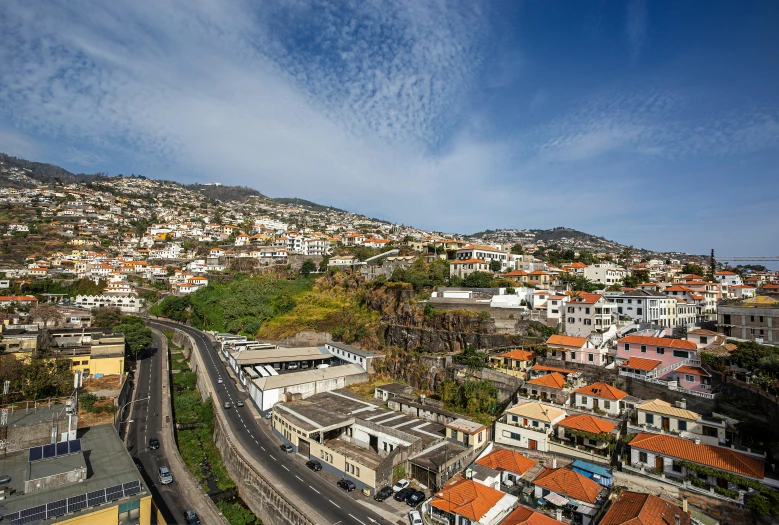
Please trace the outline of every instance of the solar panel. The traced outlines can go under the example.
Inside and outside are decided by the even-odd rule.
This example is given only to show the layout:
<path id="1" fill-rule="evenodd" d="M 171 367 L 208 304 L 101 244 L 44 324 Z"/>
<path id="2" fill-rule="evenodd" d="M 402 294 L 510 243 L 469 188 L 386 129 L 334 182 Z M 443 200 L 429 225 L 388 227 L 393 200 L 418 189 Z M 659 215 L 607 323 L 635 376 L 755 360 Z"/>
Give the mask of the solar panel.
<path id="1" fill-rule="evenodd" d="M 72 440 L 68 442 L 69 446 L 69 451 L 72 455 L 72 453 L 76 453 L 81 451 L 81 444 L 80 439 L 75 439 L 77 440 Z"/>
<path id="2" fill-rule="evenodd" d="M 34 447 L 29 449 L 29 461 L 32 462 L 36 461 L 41 460 L 43 456 L 42 448 L 43 447 L 39 446 L 38 447 Z"/>
<path id="3" fill-rule="evenodd" d="M 46 505 L 38 505 L 40 506 L 33 507 L 20 511 L 20 516 L 18 521 L 17 519 L 17 523 L 27 523 L 32 521 L 36 521 L 40 520 L 45 519 L 46 515 Z"/>
<path id="4" fill-rule="evenodd" d="M 47 504 L 47 517 L 48 519 L 66 514 L 67 508 L 67 499 L 63 499 Z"/>
<path id="5" fill-rule="evenodd" d="M 124 496 L 126 497 L 131 496 L 140 492 L 140 481 L 136 480 L 131 482 L 125 483 L 123 484 Z"/>
<path id="6" fill-rule="evenodd" d="M 56 443 L 56 456 L 58 456 L 67 455 L 69 450 L 68 445 L 69 445 L 67 441 L 64 441 Z"/>
<path id="7" fill-rule="evenodd" d="M 99 490 L 87 493 L 88 506 L 90 507 L 100 505 L 106 502 L 105 494 L 105 489 Z"/>
<path id="8" fill-rule="evenodd" d="M 12 514 L 6 515 L 4 517 L 8 522 L 12 524 L 16 523 L 19 518 L 20 514 L 21 513 L 17 512 Z"/>
<path id="9" fill-rule="evenodd" d="M 112 501 L 123 498 L 123 485 L 119 484 L 121 485 L 114 486 L 106 489 L 105 491 L 106 501 Z"/>
<path id="10" fill-rule="evenodd" d="M 52 458 L 56 456 L 56 449 L 55 444 L 45 444 L 47 445 L 43 445 L 43 459 L 47 459 Z"/>
<path id="11" fill-rule="evenodd" d="M 68 512 L 72 512 L 77 511 L 83 509 L 87 507 L 87 494 L 83 494 L 68 498 Z"/>

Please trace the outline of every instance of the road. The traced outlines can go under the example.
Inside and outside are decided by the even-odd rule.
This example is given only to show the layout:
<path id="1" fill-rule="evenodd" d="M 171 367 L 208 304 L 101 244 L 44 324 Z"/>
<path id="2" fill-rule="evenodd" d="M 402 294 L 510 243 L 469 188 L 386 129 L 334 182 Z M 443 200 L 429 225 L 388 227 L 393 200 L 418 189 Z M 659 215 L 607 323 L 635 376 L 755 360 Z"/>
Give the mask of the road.
<path id="1" fill-rule="evenodd" d="M 229 400 L 234 408 L 224 410 L 227 421 L 233 433 L 242 445 L 263 468 L 271 472 L 286 487 L 277 487 L 280 491 L 289 490 L 308 503 L 331 524 L 374 525 L 378 523 L 396 523 L 400 518 L 391 521 L 376 513 L 372 512 L 363 504 L 357 502 L 358 498 L 367 499 L 358 491 L 347 493 L 338 488 L 328 479 L 325 471 L 313 472 L 305 467 L 302 456 L 295 458 L 296 454 L 285 454 L 279 449 L 280 441 L 273 437 L 268 420 L 255 420 L 248 408 L 248 404 L 252 402 L 246 394 L 240 392 L 234 383 L 231 375 L 215 347 L 205 334 L 196 329 L 158 320 L 149 320 L 150 325 L 165 328 L 173 327 L 189 334 L 197 344 L 212 383 L 216 389 L 216 400 L 220 405 Z M 234 407 L 237 399 L 243 399 L 247 406 L 240 408 Z M 218 383 L 220 376 L 224 382 Z"/>
<path id="2" fill-rule="evenodd" d="M 145 350 L 139 357 L 136 373 L 136 401 L 147 397 L 149 401 L 139 401 L 132 404 L 129 417 L 127 442 L 129 453 L 141 463 L 144 480 L 152 492 L 152 496 L 167 524 L 182 523 L 184 511 L 192 507 L 176 488 L 176 482 L 168 485 L 160 485 L 157 475 L 158 467 L 169 465 L 162 447 L 156 450 L 149 449 L 148 445 L 149 439 L 155 437 L 161 441 L 162 414 L 162 382 L 161 371 L 162 367 L 161 342 L 158 336 L 154 333 L 154 346 Z"/>

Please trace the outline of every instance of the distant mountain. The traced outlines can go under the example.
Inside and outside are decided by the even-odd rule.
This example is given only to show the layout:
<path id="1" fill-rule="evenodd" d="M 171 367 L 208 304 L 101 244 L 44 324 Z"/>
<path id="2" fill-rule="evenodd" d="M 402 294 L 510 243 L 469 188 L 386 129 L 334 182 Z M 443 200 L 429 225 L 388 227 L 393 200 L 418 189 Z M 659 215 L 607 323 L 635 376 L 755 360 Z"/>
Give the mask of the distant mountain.
<path id="1" fill-rule="evenodd" d="M 56 165 L 31 161 L 8 155 L 4 153 L 0 153 L 0 167 L 5 168 L 17 168 L 26 170 L 29 177 L 45 183 L 55 183 L 57 182 L 65 184 L 92 182 L 108 176 L 104 173 L 86 174 L 74 174 Z"/>
<path id="2" fill-rule="evenodd" d="M 345 210 L 325 205 L 321 205 L 304 199 L 283 197 L 284 198 L 271 198 L 270 200 L 280 204 L 285 204 L 303 206 L 310 208 L 315 211 L 328 211 L 328 210 L 345 213 L 349 213 Z"/>
<path id="3" fill-rule="evenodd" d="M 209 198 L 224 201 L 243 201 L 251 197 L 267 198 L 263 194 L 256 190 L 245 186 L 232 186 L 220 185 L 198 184 L 190 184 L 188 185 L 182 185 L 185 189 L 198 192 Z"/>
<path id="4" fill-rule="evenodd" d="M 535 235 L 536 240 L 548 242 L 558 241 L 564 238 L 573 239 L 577 241 L 591 243 L 605 242 L 619 244 L 608 240 L 601 236 L 597 236 L 566 227 L 557 227 L 551 229 L 543 230 L 537 229 L 527 230 Z"/>

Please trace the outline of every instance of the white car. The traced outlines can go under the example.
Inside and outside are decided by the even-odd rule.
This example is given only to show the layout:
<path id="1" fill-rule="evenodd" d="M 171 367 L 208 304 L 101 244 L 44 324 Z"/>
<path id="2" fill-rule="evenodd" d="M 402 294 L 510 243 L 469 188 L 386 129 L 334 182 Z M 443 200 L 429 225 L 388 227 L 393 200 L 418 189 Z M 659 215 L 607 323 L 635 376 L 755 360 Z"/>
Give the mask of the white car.
<path id="1" fill-rule="evenodd" d="M 419 511 L 415 510 L 412 510 L 408 515 L 410 525 L 423 525 L 422 517 Z"/>
<path id="2" fill-rule="evenodd" d="M 392 489 L 394 493 L 398 492 L 403 489 L 408 487 L 410 483 L 409 481 L 405 479 L 401 479 L 394 485 Z"/>
<path id="3" fill-rule="evenodd" d="M 223 380 L 220 376 L 218 379 L 218 383 L 221 384 L 223 383 Z"/>
<path id="4" fill-rule="evenodd" d="M 158 471 L 158 477 L 161 484 L 169 484 L 173 482 L 173 478 L 171 473 L 167 466 L 161 466 Z"/>

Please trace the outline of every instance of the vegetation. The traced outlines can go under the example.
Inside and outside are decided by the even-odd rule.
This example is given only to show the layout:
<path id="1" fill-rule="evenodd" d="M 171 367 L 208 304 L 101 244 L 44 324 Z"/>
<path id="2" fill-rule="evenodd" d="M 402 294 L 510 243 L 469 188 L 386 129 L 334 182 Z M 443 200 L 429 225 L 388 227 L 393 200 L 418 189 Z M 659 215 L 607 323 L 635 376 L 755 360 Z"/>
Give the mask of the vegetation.
<path id="1" fill-rule="evenodd" d="M 312 272 L 316 271 L 317 266 L 312 259 L 306 259 L 303 263 L 301 268 L 301 272 L 304 277 L 308 277 Z"/>
<path id="2" fill-rule="evenodd" d="M 461 384 L 451 379 L 445 379 L 438 384 L 437 393 L 448 409 L 463 413 L 483 423 L 490 423 L 492 416 L 496 416 L 501 409 L 501 405 L 497 398 L 498 393 L 497 389 L 491 381 L 484 380 L 478 381 L 467 381 Z"/>
<path id="3" fill-rule="evenodd" d="M 120 308 L 116 307 L 100 307 L 94 309 L 91 311 L 92 319 L 92 326 L 112 329 L 122 321 L 122 314 Z"/>
<path id="4" fill-rule="evenodd" d="M 69 359 L 53 360 L 32 356 L 26 361 L 21 360 L 12 355 L 0 355 L 0 382 L 10 381 L 11 399 L 25 399 L 30 400 L 71 395 L 73 388 L 73 373 Z"/>
<path id="5" fill-rule="evenodd" d="M 217 501 L 217 507 L 231 525 L 259 525 L 262 523 L 260 519 L 255 516 L 249 509 L 237 502 L 233 501 Z"/>
<path id="6" fill-rule="evenodd" d="M 153 341 L 151 329 L 146 326 L 141 318 L 134 316 L 125 316 L 114 328 L 114 333 L 123 333 L 125 337 L 126 355 L 131 356 L 135 356 L 149 346 Z"/>
<path id="7" fill-rule="evenodd" d="M 393 273 L 390 279 L 391 282 L 403 282 L 411 284 L 415 291 L 420 291 L 447 285 L 449 278 L 449 263 L 443 260 L 437 259 L 430 263 L 426 263 L 422 257 L 419 257 L 411 268 L 408 269 L 396 268 Z"/>
<path id="8" fill-rule="evenodd" d="M 83 393 L 78 396 L 79 409 L 89 413 L 97 414 L 106 413 L 112 413 L 115 411 L 115 407 L 112 401 L 105 403 L 106 398 L 90 393 Z"/>
<path id="9" fill-rule="evenodd" d="M 693 263 L 688 263 L 683 266 L 681 270 L 682 274 L 692 274 L 700 276 L 704 276 L 706 272 L 703 267 L 697 264 Z"/>
<path id="10" fill-rule="evenodd" d="M 573 291 L 593 292 L 603 288 L 603 285 L 592 281 L 582 276 L 577 276 L 565 273 L 562 273 L 559 278 L 562 282 L 571 283 Z"/>

